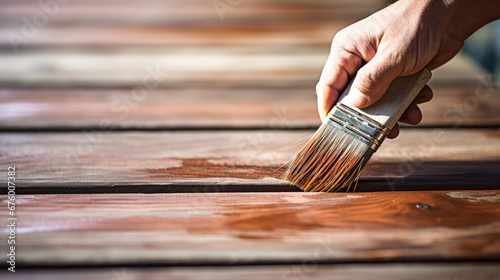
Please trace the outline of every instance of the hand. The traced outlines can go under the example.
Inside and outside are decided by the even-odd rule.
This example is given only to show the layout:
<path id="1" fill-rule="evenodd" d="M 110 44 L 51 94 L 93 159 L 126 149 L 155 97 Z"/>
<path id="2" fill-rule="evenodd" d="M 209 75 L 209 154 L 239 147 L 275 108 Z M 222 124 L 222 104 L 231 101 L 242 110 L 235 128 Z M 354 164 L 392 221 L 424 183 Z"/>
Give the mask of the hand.
<path id="1" fill-rule="evenodd" d="M 431 69 L 436 68 L 445 63 L 458 53 L 464 43 L 464 39 L 472 33 L 470 27 L 466 24 L 458 25 L 454 22 L 462 20 L 461 2 L 472 2 L 459 0 L 438 1 L 434 0 L 400 0 L 380 11 L 342 30 L 335 35 L 331 47 L 331 51 L 316 88 L 318 100 L 318 108 L 321 119 L 325 118 L 350 80 L 355 76 L 353 85 L 360 93 L 347 96 L 345 103 L 360 108 L 367 107 L 375 103 L 384 93 L 390 84 L 396 77 L 414 74 L 426 66 Z M 432 90 L 426 85 L 400 119 L 400 123 L 417 124 L 423 119 L 417 104 L 429 101 L 432 97 Z M 399 133 L 399 126 L 395 125 L 388 138 L 395 138 Z M 492 5 L 499 5 L 491 1 L 482 1 Z M 482 26 L 488 21 L 474 24 Z M 457 28 L 460 26 L 467 26 L 467 28 Z"/>

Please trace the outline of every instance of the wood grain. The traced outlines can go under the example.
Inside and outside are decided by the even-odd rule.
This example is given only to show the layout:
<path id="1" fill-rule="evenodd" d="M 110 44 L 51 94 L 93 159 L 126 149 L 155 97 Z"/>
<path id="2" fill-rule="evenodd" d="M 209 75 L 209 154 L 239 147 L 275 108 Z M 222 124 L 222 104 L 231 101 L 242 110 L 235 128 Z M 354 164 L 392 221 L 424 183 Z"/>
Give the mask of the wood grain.
<path id="1" fill-rule="evenodd" d="M 226 128 L 237 129 L 248 128 L 277 129 L 318 128 L 320 123 L 316 107 L 316 97 L 311 87 L 289 87 L 284 85 L 274 88 L 259 87 L 247 88 L 237 88 L 216 86 L 201 88 L 167 88 L 148 91 L 144 94 L 139 94 L 131 89 L 6 89 L 0 90 L 0 130 L 30 129 L 45 130 L 62 129 L 83 130 L 104 129 L 101 124 L 107 120 L 111 122 L 113 129 L 173 129 Z M 434 97 L 431 102 L 420 105 L 423 115 L 421 126 L 449 126 L 453 127 L 500 126 L 500 90 L 479 83 L 476 87 L 434 87 Z"/>
<path id="2" fill-rule="evenodd" d="M 455 279 L 464 279 L 487 280 L 496 279 L 500 277 L 497 263 L 466 263 L 394 264 L 367 264 L 345 265 L 323 265 L 306 262 L 292 265 L 217 267 L 210 268 L 188 267 L 160 268 L 153 267 L 141 268 L 120 267 L 85 269 L 54 269 L 22 270 L 13 274 L 11 279 L 34 280 L 85 280 L 89 279 L 98 280 L 110 280 L 143 279 L 156 280 L 171 279 L 182 280 L 186 279 L 201 280 L 231 280 L 235 279 L 248 280 L 258 279 L 267 280 L 281 279 L 286 280 L 307 278 L 313 280 L 343 279 L 360 280 L 370 279 L 375 280 L 416 280 L 425 279 L 432 280 Z"/>
<path id="3" fill-rule="evenodd" d="M 350 21 L 336 19 L 320 22 L 301 21 L 299 17 L 292 21 L 272 21 L 273 17 L 266 21 L 266 25 L 239 22 L 233 23 L 225 22 L 219 23 L 215 11 L 208 20 L 212 25 L 204 25 L 187 22 L 182 25 L 168 26 L 155 25 L 151 26 L 123 26 L 92 24 L 87 23 L 75 26 L 57 26 L 51 25 L 40 30 L 37 35 L 24 44 L 19 44 L 19 50 L 24 51 L 54 47 L 73 47 L 77 48 L 88 47 L 101 48 L 105 47 L 142 46 L 193 46 L 226 45 L 267 46 L 291 44 L 304 46 L 329 44 L 334 34 L 351 23 Z M 7 36 L 0 36 L 0 47 L 10 52 L 14 51 Z M 5 35 L 11 32 L 20 33 L 21 27 L 6 27 L 5 25 L 0 28 L 0 34 Z M 75 32 L 80 36 L 74 36 Z"/>
<path id="4" fill-rule="evenodd" d="M 350 194 L 346 193 L 259 193 L 131 194 L 47 195 L 17 195 L 16 215 L 21 222 L 17 232 L 19 256 L 18 261 L 19 266 L 165 264 L 228 264 L 286 262 L 290 263 L 315 262 L 350 262 L 363 261 L 500 260 L 500 191 L 383 192 Z M 1 235 L 8 233 L 6 228 L 0 230 Z M 1 243 L 2 251 L 7 244 Z"/>
<path id="5" fill-rule="evenodd" d="M 57 15 L 53 17 L 54 24 L 66 23 L 97 22 L 101 24 L 119 24 L 130 25 L 172 23 L 180 23 L 188 21 L 201 22 L 208 19 L 220 21 L 212 1 L 198 0 L 187 2 L 175 0 L 160 1 L 156 0 L 135 1 L 131 0 L 122 1 L 114 0 L 109 0 L 105 2 L 95 1 L 73 0 L 69 2 L 61 4 Z M 322 19 L 328 15 L 332 18 L 344 18 L 351 19 L 367 15 L 385 6 L 387 1 L 381 0 L 356 0 L 352 1 L 342 0 L 331 1 L 323 0 L 304 1 L 300 0 L 287 1 L 279 0 L 260 1 L 256 0 L 249 0 L 239 4 L 235 2 L 231 3 L 234 9 L 232 8 L 233 18 L 229 17 L 231 13 L 227 13 L 225 20 L 229 21 L 240 18 L 252 18 L 251 24 L 263 24 L 254 18 L 266 18 L 272 16 L 276 18 L 269 18 L 270 22 L 279 19 L 287 19 L 291 21 L 295 18 L 303 16 L 310 20 Z M 2 8 L 0 14 L 4 23 L 19 24 L 19 18 L 40 12 L 41 6 L 38 1 L 31 0 L 1 1 Z"/>
<path id="6" fill-rule="evenodd" d="M 179 1 L 72 1 L 59 7 L 58 11 L 53 13 L 45 26 L 36 30 L 36 34 L 23 41 L 18 48 L 22 50 L 43 46 L 110 46 L 139 45 L 214 45 L 237 44 L 251 45 L 282 44 L 328 44 L 333 34 L 354 21 L 362 18 L 383 7 L 385 3 L 381 0 L 367 1 L 251 1 L 237 3 L 233 2 L 219 10 L 215 8 L 214 2 L 205 0 L 186 3 Z M 44 13 L 38 1 L 18 1 L 14 2 L 2 1 L 0 12 L 0 45 L 5 49 L 11 49 L 11 34 L 22 35 L 26 24 L 21 18 L 31 19 L 35 15 Z"/>
<path id="7" fill-rule="evenodd" d="M 312 135 L 314 131 L 285 131 L 265 129 L 253 131 L 104 132 L 98 130 L 75 133 L 4 133 L 0 135 L 2 165 L 17 165 L 18 193 L 119 192 L 162 192 L 233 191 L 298 191 L 296 187 L 275 178 L 280 178 L 284 166 L 300 148 L 302 142 Z M 386 141 L 373 157 L 359 183 L 357 191 L 427 189 L 457 189 L 498 188 L 500 160 L 500 131 L 496 129 L 432 129 L 404 130 L 396 140 Z"/>
<path id="8" fill-rule="evenodd" d="M 150 129 L 154 128 L 167 129 L 231 128 L 235 129 L 250 128 L 290 129 L 299 128 L 315 128 L 319 126 L 319 118 L 316 111 L 316 96 L 310 88 L 283 87 L 277 88 L 227 88 L 223 87 L 201 88 L 171 88 L 151 90 L 144 94 L 135 92 L 131 89 L 106 89 L 84 90 L 73 89 L 31 90 L 0 90 L 0 129 L 51 129 L 58 128 L 75 129 L 98 128 L 103 120 L 111 120 L 115 129 Z"/>
<path id="9" fill-rule="evenodd" d="M 337 31 L 386 5 L 385 0 L 268 0 L 244 0 L 220 18 L 211 1 L 149 0 L 73 0 L 59 7 L 44 26 L 24 36 L 25 21 L 48 11 L 40 5 L 48 1 L 24 0 L 0 2 L 0 166 L 16 166 L 17 274 L 0 273 L 0 279 L 206 279 L 338 279 L 497 279 L 500 256 L 500 148 L 500 96 L 483 70 L 462 54 L 435 71 L 430 84 L 435 88 L 435 102 L 423 105 L 425 129 L 403 129 L 400 138 L 385 142 L 369 164 L 354 193 L 305 193 L 279 179 L 283 167 L 319 124 L 313 89 L 328 55 L 330 40 Z M 12 33 L 24 37 L 17 49 L 12 43 Z M 8 227 L 0 227 L 0 236 L 8 236 Z M 7 251 L 7 243 L 0 242 L 1 252 Z M 458 129 L 481 126 L 488 129 Z M 8 212 L 0 211 L 4 221 Z"/>
<path id="10" fill-rule="evenodd" d="M 14 55 L 8 52 L 0 52 L 0 60 L 4 62 L 0 66 L 0 84 L 10 87 L 53 88 L 68 88 L 89 87 L 93 88 L 126 87 L 144 87 L 144 80 L 150 80 L 147 84 L 147 89 L 178 86 L 191 86 L 222 85 L 242 88 L 256 85 L 272 87 L 283 86 L 307 86 L 314 88 L 329 52 L 328 44 L 310 47 L 289 45 L 267 46 L 247 46 L 243 45 L 227 46 L 181 46 L 136 48 L 130 47 L 104 49 L 96 48 L 61 48 L 33 49 L 20 52 Z M 477 86 L 479 81 L 487 80 L 488 75 L 471 62 L 469 58 L 459 55 L 444 66 L 435 70 L 432 80 L 432 84 L 445 85 Z"/>

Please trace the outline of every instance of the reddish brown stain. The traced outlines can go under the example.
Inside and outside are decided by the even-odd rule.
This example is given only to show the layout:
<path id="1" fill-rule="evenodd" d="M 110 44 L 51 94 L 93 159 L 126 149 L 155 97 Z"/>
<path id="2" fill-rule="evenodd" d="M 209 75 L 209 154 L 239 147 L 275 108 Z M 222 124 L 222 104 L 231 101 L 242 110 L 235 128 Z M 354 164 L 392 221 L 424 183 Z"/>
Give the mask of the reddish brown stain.
<path id="1" fill-rule="evenodd" d="M 485 129 L 483 133 L 488 136 L 491 137 L 496 138 L 500 138 L 500 129 L 494 130 L 489 129 L 487 130 Z"/>
<path id="2" fill-rule="evenodd" d="M 429 193 L 423 194 L 411 192 L 400 193 L 382 193 L 383 195 L 373 195 L 366 197 L 347 199 L 340 204 L 334 197 L 342 194 L 325 194 L 305 203 L 258 204 L 252 203 L 244 203 L 227 205 L 219 213 L 225 216 L 224 225 L 238 231 L 238 238 L 242 234 L 254 236 L 259 233 L 277 231 L 298 232 L 322 228 L 326 230 L 346 228 L 385 229 L 389 228 L 408 229 L 441 227 L 452 228 L 466 228 L 495 223 L 499 217 L 499 211 L 485 203 L 475 204 L 464 199 L 453 199 L 442 193 Z M 480 217 L 475 213 L 481 212 Z"/>
<path id="3" fill-rule="evenodd" d="M 254 231 L 264 231 L 287 230 L 310 230 L 314 228 L 321 227 L 321 225 L 309 217 L 301 217 L 302 211 L 295 210 L 295 211 L 284 210 L 276 206 L 276 211 L 264 213 L 258 210 L 243 214 L 239 217 L 236 217 L 230 213 L 225 216 L 229 218 L 225 224 L 229 227 L 234 229 L 238 229 L 238 231 L 245 231 L 247 235 Z"/>
<path id="4" fill-rule="evenodd" d="M 226 164 L 215 164 L 204 158 L 195 158 L 191 159 L 182 159 L 182 166 L 169 168 L 157 169 L 151 169 L 145 170 L 150 174 L 150 178 L 225 178 L 260 179 L 268 177 L 280 178 L 282 170 L 275 166 L 263 166 L 241 165 L 236 164 L 232 165 Z"/>
<path id="5" fill-rule="evenodd" d="M 236 236 L 241 239 L 254 240 L 268 240 L 270 239 L 268 235 L 266 234 L 256 235 L 258 234 L 241 234 Z"/>

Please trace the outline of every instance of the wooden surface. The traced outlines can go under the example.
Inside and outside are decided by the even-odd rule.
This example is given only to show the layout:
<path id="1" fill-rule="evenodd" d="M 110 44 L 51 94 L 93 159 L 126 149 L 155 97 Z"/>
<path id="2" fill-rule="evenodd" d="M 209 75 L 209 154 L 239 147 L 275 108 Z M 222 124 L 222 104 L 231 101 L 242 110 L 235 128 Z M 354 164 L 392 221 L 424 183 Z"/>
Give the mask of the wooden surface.
<path id="1" fill-rule="evenodd" d="M 33 130 L 56 129 L 66 130 L 103 129 L 109 121 L 109 129 L 219 129 L 223 128 L 232 129 L 252 128 L 277 130 L 303 128 L 316 129 L 320 123 L 317 111 L 314 91 L 309 87 L 284 87 L 278 88 L 269 88 L 263 87 L 236 89 L 232 88 L 164 88 L 150 91 L 144 96 L 134 95 L 131 89 L 0 89 L 0 130 Z M 432 103 L 422 104 L 423 119 L 420 126 L 436 126 L 463 127 L 500 126 L 500 91 L 478 84 L 473 87 L 433 87 L 434 95 Z"/>
<path id="2" fill-rule="evenodd" d="M 279 179 L 284 166 L 314 131 L 290 131 L 264 129 L 255 131 L 104 132 L 97 130 L 84 132 L 60 133 L 3 133 L 0 137 L 5 152 L 0 161 L 5 167 L 9 164 L 17 166 L 18 193 L 117 192 L 192 192 L 199 187 L 203 190 L 217 189 L 221 191 L 300 191 L 295 187 Z M 500 129 L 428 129 L 404 130 L 397 139 L 387 141 L 373 157 L 359 182 L 358 190 L 452 189 L 456 188 L 471 189 L 497 188 L 500 180 Z"/>
<path id="3" fill-rule="evenodd" d="M 328 46 L 291 46 L 283 45 L 261 46 L 214 46 L 208 45 L 201 50 L 197 46 L 136 47 L 98 48 L 44 48 L 22 51 L 13 54 L 9 48 L 7 52 L 0 52 L 0 58 L 4 63 L 0 64 L 0 82 L 4 85 L 11 87 L 38 88 L 65 88 L 69 85 L 75 87 L 94 88 L 139 87 L 143 85 L 143 79 L 153 73 L 159 86 L 192 87 L 230 86 L 234 89 L 259 86 L 273 87 L 308 86 L 313 90 L 319 76 L 318 69 L 322 69 L 328 55 Z M 431 83 L 437 85 L 449 84 L 450 79 L 459 85 L 474 87 L 487 78 L 486 74 L 475 66 L 464 55 L 460 55 L 441 69 L 436 70 Z"/>
<path id="4" fill-rule="evenodd" d="M 33 30 L 24 30 L 26 22 L 46 12 L 38 0 L 0 1 L 0 162 L 3 170 L 16 165 L 17 274 L 6 271 L 7 227 L 0 227 L 1 279 L 330 279 L 334 277 L 345 279 L 499 279 L 500 241 L 500 91 L 494 87 L 487 74 L 463 53 L 432 73 L 433 102 L 421 105 L 424 118 L 419 128 L 405 126 L 396 140 L 387 140 L 369 163 L 354 193 L 302 193 L 298 188 L 279 179 L 284 166 L 319 125 L 314 88 L 328 54 L 330 41 L 338 30 L 387 5 L 387 0 L 235 1 L 222 15 L 214 7 L 214 1 L 194 1 L 74 0 L 58 6 L 45 25 Z M 0 217 L 6 221 L 8 213 L 5 195 Z M 22 36 L 19 44 L 12 44 L 12 33 Z"/>
<path id="5" fill-rule="evenodd" d="M 347 262 L 361 259 L 365 261 L 440 260 L 497 260 L 500 256 L 500 191 L 469 191 L 345 193 L 237 193 L 140 194 L 40 195 L 17 195 L 17 217 L 23 224 L 18 232 L 19 252 L 24 253 L 18 265 L 83 265 L 178 264 L 258 263 L 275 262 L 297 263 L 313 259 L 318 262 Z M 2 234 L 8 233 L 6 228 L 0 230 Z"/>

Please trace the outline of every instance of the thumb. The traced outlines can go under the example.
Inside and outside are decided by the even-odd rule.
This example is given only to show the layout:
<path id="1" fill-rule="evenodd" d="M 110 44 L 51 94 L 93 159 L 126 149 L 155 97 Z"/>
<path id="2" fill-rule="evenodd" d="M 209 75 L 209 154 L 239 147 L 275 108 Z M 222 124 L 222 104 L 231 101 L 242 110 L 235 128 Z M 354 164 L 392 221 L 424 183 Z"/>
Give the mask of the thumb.
<path id="1" fill-rule="evenodd" d="M 345 104 L 360 108 L 364 108 L 372 105 L 380 99 L 386 91 L 392 81 L 401 74 L 402 70 L 398 65 L 393 65 L 390 58 L 387 58 L 379 52 L 366 64 L 361 68 L 359 70 L 354 78 L 352 90 L 346 97 Z"/>

